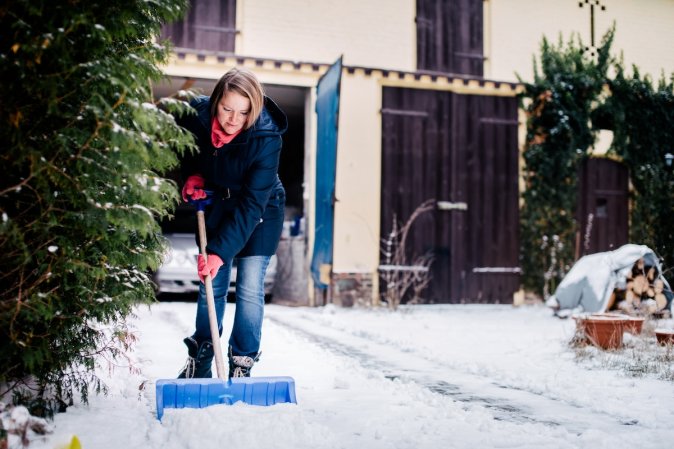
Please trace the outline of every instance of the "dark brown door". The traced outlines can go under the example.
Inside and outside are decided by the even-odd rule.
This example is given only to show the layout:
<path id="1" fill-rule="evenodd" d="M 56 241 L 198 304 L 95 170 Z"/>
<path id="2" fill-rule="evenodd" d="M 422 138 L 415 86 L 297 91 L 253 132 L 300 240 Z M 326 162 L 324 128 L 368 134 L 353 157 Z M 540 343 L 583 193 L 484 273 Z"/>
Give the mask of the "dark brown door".
<path id="1" fill-rule="evenodd" d="M 577 222 L 579 223 L 577 242 L 577 257 L 598 252 L 613 250 L 628 242 L 628 184 L 629 174 L 626 166 L 611 159 L 591 158 L 583 161 L 580 168 Z"/>
<path id="2" fill-rule="evenodd" d="M 417 34 L 417 70 L 422 71 L 441 72 L 482 76 L 484 59 L 483 50 L 483 0 L 417 0 L 416 20 Z"/>
<path id="3" fill-rule="evenodd" d="M 424 201 L 431 198 L 436 200 L 436 210 L 421 217 L 414 226 L 407 247 L 410 257 L 428 252 L 433 253 L 432 279 L 425 296 L 429 302 L 511 302 L 513 293 L 519 288 L 518 245 L 518 182 L 517 103 L 515 98 L 468 95 L 410 89 L 384 88 L 382 113 L 383 137 L 381 236 L 390 232 L 394 215 L 403 221 Z"/>

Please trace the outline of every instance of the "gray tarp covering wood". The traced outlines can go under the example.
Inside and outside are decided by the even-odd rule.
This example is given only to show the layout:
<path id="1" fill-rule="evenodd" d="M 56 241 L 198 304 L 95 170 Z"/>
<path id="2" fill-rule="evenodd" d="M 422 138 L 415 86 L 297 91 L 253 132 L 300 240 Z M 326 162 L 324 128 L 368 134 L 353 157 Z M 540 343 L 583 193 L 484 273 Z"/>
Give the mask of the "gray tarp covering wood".
<path id="1" fill-rule="evenodd" d="M 674 305 L 671 299 L 671 288 L 662 275 L 662 270 L 658 257 L 651 249 L 644 245 L 627 244 L 613 251 L 598 253 L 585 256 L 578 260 L 564 278 L 557 288 L 553 296 L 561 309 L 575 309 L 580 306 L 585 312 L 604 312 L 614 288 L 618 285 L 624 288 L 626 277 L 637 260 L 643 258 L 646 265 L 656 267 L 659 278 L 663 280 L 670 310 Z"/>

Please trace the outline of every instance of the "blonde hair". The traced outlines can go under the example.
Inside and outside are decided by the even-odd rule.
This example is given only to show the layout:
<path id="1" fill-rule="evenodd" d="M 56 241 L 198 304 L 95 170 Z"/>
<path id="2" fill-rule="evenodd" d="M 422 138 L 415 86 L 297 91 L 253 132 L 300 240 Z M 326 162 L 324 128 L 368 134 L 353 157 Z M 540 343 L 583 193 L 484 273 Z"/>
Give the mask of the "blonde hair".
<path id="1" fill-rule="evenodd" d="M 214 88 L 210 98 L 211 103 L 210 112 L 212 117 L 217 117 L 217 106 L 226 92 L 235 92 L 249 99 L 251 104 L 249 113 L 247 117 L 244 129 L 251 128 L 261 113 L 264 103 L 264 92 L 262 86 L 254 73 L 247 69 L 243 68 L 232 68 L 220 78 Z"/>

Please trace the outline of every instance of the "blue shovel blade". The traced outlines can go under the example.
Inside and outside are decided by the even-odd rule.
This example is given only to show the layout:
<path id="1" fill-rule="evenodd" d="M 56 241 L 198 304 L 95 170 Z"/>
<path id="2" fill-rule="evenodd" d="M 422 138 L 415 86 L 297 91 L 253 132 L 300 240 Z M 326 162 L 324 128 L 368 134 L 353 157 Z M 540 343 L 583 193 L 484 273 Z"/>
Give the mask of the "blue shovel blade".
<path id="1" fill-rule="evenodd" d="M 295 393 L 295 383 L 292 377 L 252 377 L 248 378 L 234 378 L 227 381 L 215 378 L 205 379 L 161 379 L 156 382 L 157 417 L 160 421 L 166 408 L 203 408 L 211 405 L 222 404 L 230 405 L 240 401 L 253 405 L 268 406 L 283 403 L 297 403 Z"/>

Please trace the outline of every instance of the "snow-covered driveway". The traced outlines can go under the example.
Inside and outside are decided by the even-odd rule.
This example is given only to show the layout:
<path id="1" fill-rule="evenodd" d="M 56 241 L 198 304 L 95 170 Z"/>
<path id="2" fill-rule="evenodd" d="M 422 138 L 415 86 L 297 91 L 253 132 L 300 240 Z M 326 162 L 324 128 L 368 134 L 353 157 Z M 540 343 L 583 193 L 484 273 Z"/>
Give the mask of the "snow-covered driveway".
<path id="1" fill-rule="evenodd" d="M 619 371 L 590 370 L 574 361 L 574 351 L 566 346 L 573 333 L 573 322 L 554 319 L 546 308 L 499 306 L 421 306 L 404 308 L 394 313 L 384 310 L 341 309 L 330 306 L 316 309 L 267 306 L 261 359 L 253 375 L 288 375 L 295 378 L 298 404 L 262 408 L 241 404 L 200 409 L 168 410 L 161 424 L 154 417 L 154 379 L 174 377 L 184 361 L 185 350 L 180 339 L 191 331 L 195 304 L 186 303 L 163 303 L 138 311 L 137 325 L 139 342 L 135 356 L 142 374 L 133 376 L 122 369 L 114 371 L 110 396 L 92 398 L 90 407 L 76 406 L 56 418 L 56 434 L 36 447 L 51 447 L 77 433 L 85 448 L 417 448 L 484 448 L 499 447 L 530 448 L 609 447 L 671 448 L 674 443 L 674 383 L 652 379 L 624 377 Z M 230 324 L 234 305 L 227 305 L 226 326 Z M 137 389 L 146 378 L 146 389 Z"/>

